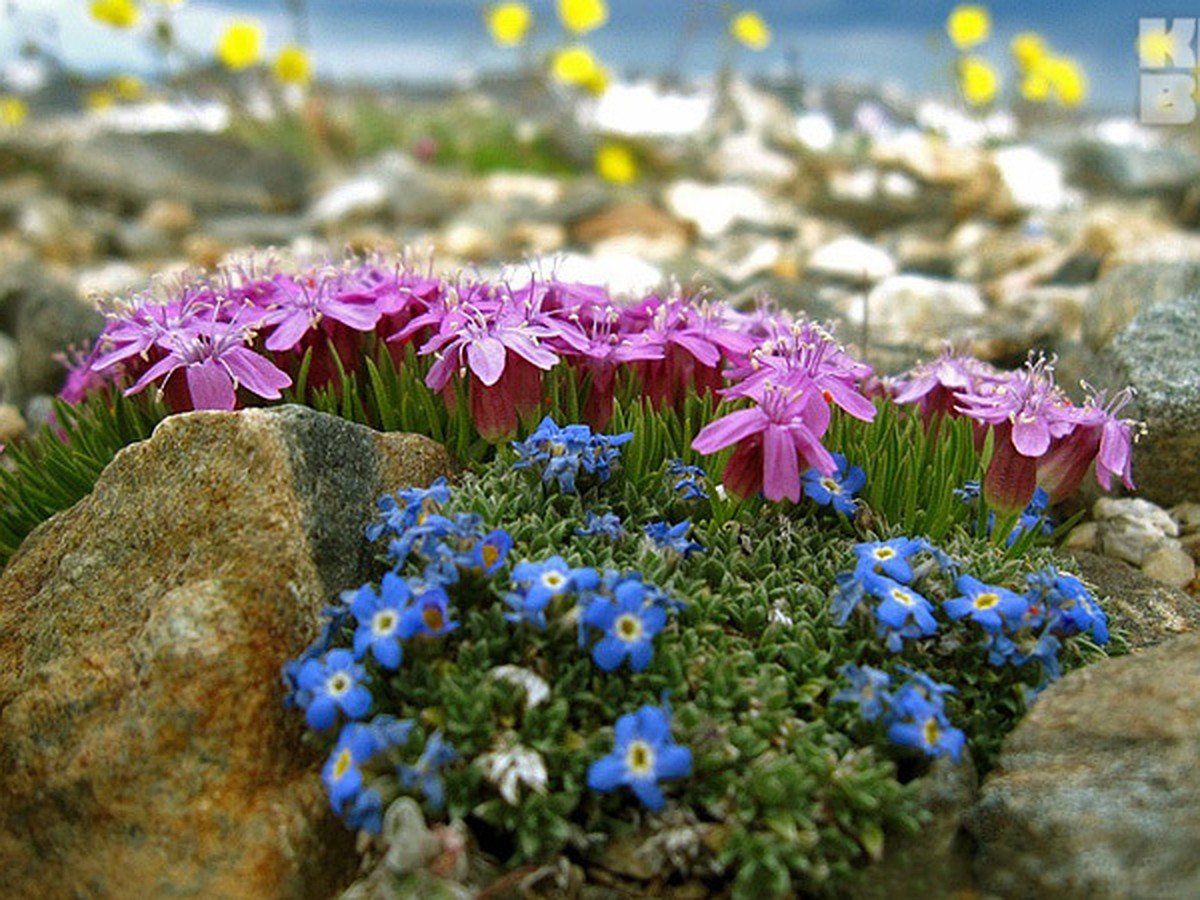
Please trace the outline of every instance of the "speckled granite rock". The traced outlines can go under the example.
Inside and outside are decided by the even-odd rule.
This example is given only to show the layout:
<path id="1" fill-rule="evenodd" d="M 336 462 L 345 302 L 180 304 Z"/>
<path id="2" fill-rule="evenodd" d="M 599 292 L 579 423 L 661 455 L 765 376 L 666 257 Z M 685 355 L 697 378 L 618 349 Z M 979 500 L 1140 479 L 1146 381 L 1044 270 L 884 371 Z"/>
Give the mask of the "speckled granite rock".
<path id="1" fill-rule="evenodd" d="M 1171 898 L 1200 896 L 1200 784 L 1195 777 L 1196 760 L 1200 757 L 1200 634 L 1189 634 L 1127 657 L 1106 660 L 1071 673 L 1048 689 L 1005 743 L 997 766 L 984 785 L 981 799 L 969 821 L 979 845 L 975 869 L 984 890 L 1006 898 Z"/>
<path id="2" fill-rule="evenodd" d="M 124 449 L 103 473 L 91 495 L 33 532 L 0 578 L 0 865 L 8 897 L 329 897 L 349 876 L 351 836 L 328 811 L 314 760 L 301 741 L 302 722 L 282 708 L 278 671 L 313 638 L 330 593 L 360 583 L 367 559 L 361 533 L 378 495 L 403 483 L 427 483 L 450 466 L 444 448 L 416 435 L 383 435 L 297 406 L 235 413 L 194 413 L 166 420 L 148 441 Z"/>
<path id="3" fill-rule="evenodd" d="M 1081 551 L 1072 554 L 1079 566 L 1082 578 L 1095 589 L 1113 628 L 1123 632 L 1130 649 L 1134 650 L 1152 646 L 1177 635 L 1200 630 L 1200 600 L 1182 591 L 1158 582 L 1125 562 L 1089 552 Z"/>

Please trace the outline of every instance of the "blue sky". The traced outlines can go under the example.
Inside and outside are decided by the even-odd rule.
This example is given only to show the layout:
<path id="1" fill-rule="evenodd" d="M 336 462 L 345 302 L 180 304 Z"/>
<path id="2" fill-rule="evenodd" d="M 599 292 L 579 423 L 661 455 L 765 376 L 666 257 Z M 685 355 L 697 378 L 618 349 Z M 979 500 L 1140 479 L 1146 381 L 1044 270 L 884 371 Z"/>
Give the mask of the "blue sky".
<path id="1" fill-rule="evenodd" d="M 942 22 L 953 3 L 936 0 L 747 0 L 775 29 L 775 40 L 767 52 L 743 55 L 740 65 L 763 69 L 782 66 L 789 49 L 795 49 L 804 72 L 818 79 L 852 75 L 875 80 L 888 78 L 922 90 L 944 85 L 948 57 L 944 43 L 938 46 Z M 490 46 L 479 19 L 480 0 L 309 0 L 313 23 L 312 38 L 318 69 L 328 75 L 364 78 L 455 76 L 478 64 L 498 68 L 512 63 L 513 57 Z M 997 0 L 989 5 L 996 31 L 984 54 L 1004 63 L 1006 40 L 1019 30 L 1034 29 L 1044 33 L 1060 51 L 1080 58 L 1088 71 L 1096 103 L 1112 109 L 1132 111 L 1138 82 L 1134 48 L 1138 15 L 1164 14 L 1159 10 L 1133 10 L 1128 0 L 1060 0 L 1035 4 L 1027 0 Z M 612 12 L 610 25 L 589 39 L 605 59 L 622 67 L 657 73 L 676 50 L 692 0 L 609 0 Z M 39 29 L 56 20 L 59 46 L 72 63 L 93 71 L 126 66 L 147 56 L 134 37 L 115 33 L 86 21 L 87 0 L 3 0 L 21 10 L 21 29 Z M 223 22 L 234 16 L 254 16 L 263 22 L 276 45 L 285 41 L 288 31 L 284 0 L 189 0 L 177 15 L 183 38 L 198 47 L 210 46 Z M 705 26 L 686 51 L 685 66 L 693 71 L 710 68 L 717 58 L 721 30 L 716 13 L 720 0 L 696 0 L 708 7 Z M 545 25 L 545 45 L 557 37 L 551 0 L 528 0 Z M 0 36 L 0 57 L 12 55 L 18 35 L 7 21 Z"/>

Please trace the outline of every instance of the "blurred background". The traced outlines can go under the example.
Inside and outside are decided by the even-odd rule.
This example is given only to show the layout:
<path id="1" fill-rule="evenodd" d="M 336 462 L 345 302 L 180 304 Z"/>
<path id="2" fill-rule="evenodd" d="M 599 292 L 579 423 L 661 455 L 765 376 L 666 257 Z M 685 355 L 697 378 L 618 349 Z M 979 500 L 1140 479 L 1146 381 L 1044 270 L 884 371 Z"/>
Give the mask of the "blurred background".
<path id="1" fill-rule="evenodd" d="M 1104 287 L 1110 273 L 1142 265 L 1152 281 L 1200 261 L 1197 126 L 1145 126 L 1140 91 L 1144 72 L 1169 62 L 1170 36 L 1143 30 L 1127 2 L 937 2 L 642 0 L 0 0 L 0 435 L 1 442 L 43 415 L 62 378 L 61 358 L 84 347 L 99 326 L 102 299 L 120 298 L 192 272 L 269 255 L 308 261 L 379 252 L 443 272 L 526 278 L 531 271 L 637 294 L 656 289 L 702 290 L 746 307 L 764 300 L 839 324 L 839 334 L 885 372 L 935 353 L 948 338 L 1001 365 L 1019 364 L 1030 347 L 1060 353 L 1064 382 L 1072 384 L 1156 283 Z"/>

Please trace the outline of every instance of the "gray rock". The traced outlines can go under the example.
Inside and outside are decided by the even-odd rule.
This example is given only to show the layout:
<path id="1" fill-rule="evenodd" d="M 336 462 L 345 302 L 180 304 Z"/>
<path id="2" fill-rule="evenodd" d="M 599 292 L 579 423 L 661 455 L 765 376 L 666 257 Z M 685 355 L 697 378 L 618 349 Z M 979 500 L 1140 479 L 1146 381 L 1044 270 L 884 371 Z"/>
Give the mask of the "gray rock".
<path id="1" fill-rule="evenodd" d="M 202 226 L 201 233 L 214 240 L 231 247 L 241 247 L 253 245 L 287 246 L 297 237 L 308 232 L 308 223 L 303 216 L 287 214 L 242 213 L 212 217 Z"/>
<path id="2" fill-rule="evenodd" d="M 1151 148 L 1113 144 L 1093 139 L 1084 139 L 1070 148 L 1069 155 L 1074 180 L 1088 187 L 1125 195 L 1140 195 L 1185 190 L 1200 174 L 1200 158 L 1178 147 L 1155 147 Z"/>
<path id="3" fill-rule="evenodd" d="M 362 222 L 382 219 L 404 224 L 427 225 L 435 224 L 451 212 L 463 199 L 462 185 L 456 180 L 434 170 L 422 168 L 411 157 L 399 152 L 388 152 L 363 166 L 356 174 L 332 186 L 314 200 L 307 213 L 307 218 L 313 227 L 330 229 Z"/>
<path id="4" fill-rule="evenodd" d="M 1114 338 L 1100 357 L 1096 377 L 1109 387 L 1131 384 L 1137 392 L 1136 401 L 1123 413 L 1145 421 L 1146 431 L 1135 448 L 1133 476 L 1141 495 L 1166 507 L 1200 495 L 1200 340 L 1200 293 L 1189 293 L 1141 310 Z"/>
<path id="5" fill-rule="evenodd" d="M 1124 562 L 1084 551 L 1077 551 L 1071 554 L 1078 564 L 1081 576 L 1101 601 L 1112 628 L 1123 635 L 1129 649 L 1136 650 L 1156 645 L 1172 637 L 1200 629 L 1200 600 L 1182 591 L 1160 583 Z"/>
<path id="6" fill-rule="evenodd" d="M 1108 272 L 1094 287 L 1085 304 L 1083 319 L 1083 337 L 1091 349 L 1098 351 L 1105 349 L 1116 335 L 1140 312 L 1166 300 L 1200 292 L 1200 262 L 1181 262 L 1170 264 L 1135 264 L 1122 266 Z"/>
<path id="7" fill-rule="evenodd" d="M 978 843 L 976 871 L 984 890 L 1009 898 L 1172 898 L 1200 896 L 1200 784 L 1194 774 L 1200 754 L 1200 634 L 1182 636 L 1132 656 L 1107 660 L 1076 671 L 1047 689 L 1004 745 L 996 768 L 984 784 L 981 798 L 968 824 Z"/>
<path id="8" fill-rule="evenodd" d="M 159 132 L 140 134 L 104 133 L 68 144 L 63 150 L 58 173 L 62 184 L 76 196 L 114 201 L 128 207 L 141 207 L 164 198 L 185 202 L 195 209 L 208 211 L 239 210 L 277 211 L 297 208 L 304 198 L 306 177 L 301 165 L 288 154 L 249 146 L 229 136 L 216 134 Z"/>
<path id="9" fill-rule="evenodd" d="M 17 317 L 14 335 L 17 345 L 17 364 L 13 388 L 13 400 L 18 402 L 35 393 L 55 393 L 61 388 L 66 372 L 63 362 L 56 357 L 74 347 L 82 347 L 93 339 L 103 325 L 103 318 L 97 310 L 80 299 L 70 284 L 47 279 L 40 289 L 25 297 Z"/>
<path id="10" fill-rule="evenodd" d="M 297 406 L 229 413 L 200 412 L 168 418 L 148 440 L 124 449 L 102 473 L 92 494 L 33 531 L 0 577 L 0 788 L 0 864 L 8 896 L 111 896 L 330 897 L 351 876 L 353 835 L 332 817 L 311 750 L 301 739 L 302 717 L 282 705 L 279 669 L 317 634 L 320 610 L 333 594 L 362 583 L 371 554 L 362 536 L 376 497 L 403 484 L 426 484 L 450 467 L 446 450 L 421 436 L 379 433 Z"/>

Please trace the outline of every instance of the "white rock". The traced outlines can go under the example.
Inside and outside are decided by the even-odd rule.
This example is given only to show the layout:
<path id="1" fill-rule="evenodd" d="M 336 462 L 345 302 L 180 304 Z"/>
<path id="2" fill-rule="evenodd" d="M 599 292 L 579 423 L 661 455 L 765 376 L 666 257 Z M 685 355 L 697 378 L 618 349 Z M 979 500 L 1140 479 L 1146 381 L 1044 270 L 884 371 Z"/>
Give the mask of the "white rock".
<path id="1" fill-rule="evenodd" d="M 1009 194 L 1018 208 L 1027 211 L 1055 212 L 1076 204 L 1079 199 L 1078 193 L 1067 188 L 1061 163 L 1031 146 L 1025 145 L 1017 145 L 998 149 L 992 153 L 992 159 Z"/>
<path id="2" fill-rule="evenodd" d="M 504 749 L 483 755 L 479 761 L 488 779 L 496 785 L 501 795 L 510 805 L 516 806 L 520 803 L 521 785 L 525 786 L 539 793 L 545 793 L 548 775 L 543 758 L 539 753 L 518 743 Z"/>
<path id="3" fill-rule="evenodd" d="M 1190 584 L 1196 576 L 1196 564 L 1192 557 L 1175 541 L 1171 541 L 1147 555 L 1141 566 L 1142 572 L 1160 582 L 1178 588 L 1183 588 Z"/>
<path id="4" fill-rule="evenodd" d="M 1140 498 L 1125 498 L 1101 497 L 1095 502 L 1092 512 L 1093 518 L 1099 521 L 1115 519 L 1124 519 L 1144 521 L 1163 536 L 1178 537 L 1180 527 L 1166 510 L 1150 501 Z"/>
<path id="5" fill-rule="evenodd" d="M 517 172 L 497 172 L 487 176 L 482 185 L 484 194 L 493 201 L 502 202 L 518 200 L 527 201 L 542 207 L 554 205 L 562 199 L 563 191 L 563 180 L 553 177 Z"/>
<path id="6" fill-rule="evenodd" d="M 868 295 L 868 329 L 885 342 L 935 344 L 977 321 L 986 311 L 986 306 L 977 288 L 972 284 L 913 275 L 898 275 L 879 282 Z M 847 318 L 856 325 L 862 325 L 861 304 L 854 303 L 847 310 Z"/>
<path id="7" fill-rule="evenodd" d="M 797 166 L 793 159 L 769 148 L 758 134 L 751 132 L 744 132 L 730 136 L 723 140 L 713 155 L 712 162 L 717 172 L 725 179 L 742 179 L 772 185 L 782 184 L 796 178 Z"/>
<path id="8" fill-rule="evenodd" d="M 348 180 L 334 186 L 317 198 L 310 209 L 309 216 L 314 223 L 321 225 L 331 225 L 355 218 L 364 218 L 381 213 L 387 208 L 389 196 L 389 186 L 385 179 L 375 175 L 363 175 Z"/>
<path id="9" fill-rule="evenodd" d="M 822 275 L 836 277 L 857 282 L 875 282 L 895 274 L 897 266 L 891 255 L 874 244 L 854 236 L 842 236 L 816 249 L 808 260 L 808 270 Z"/>
<path id="10" fill-rule="evenodd" d="M 1200 532 L 1200 503 L 1192 502 L 1185 502 L 1172 508 L 1170 514 L 1179 527 L 1182 534 L 1189 534 Z"/>
<path id="11" fill-rule="evenodd" d="M 1139 567 L 1152 553 L 1166 545 L 1169 539 L 1157 528 L 1147 520 L 1130 518 L 1113 518 L 1098 522 L 1098 548 L 1103 555 L 1123 560 Z"/>
<path id="12" fill-rule="evenodd" d="M 633 137 L 687 137 L 700 132 L 711 118 L 715 107 L 715 98 L 711 92 L 688 94 L 661 91 L 651 81 L 629 84 L 613 83 L 596 104 L 591 114 L 591 125 L 598 131 Z"/>
<path id="13" fill-rule="evenodd" d="M 76 290 L 81 298 L 91 298 L 97 295 L 110 296 L 126 295 L 146 287 L 148 280 L 147 275 L 136 267 L 128 263 L 119 261 L 112 261 L 96 267 L 83 270 L 76 275 Z"/>
<path id="14" fill-rule="evenodd" d="M 794 137 L 807 148 L 815 152 L 825 152 L 831 149 L 836 141 L 837 133 L 833 120 L 826 114 L 821 112 L 808 112 L 800 115 L 796 118 L 794 126 Z"/>
<path id="15" fill-rule="evenodd" d="M 678 218 L 693 223 L 703 237 L 714 238 L 723 234 L 738 222 L 768 225 L 773 224 L 774 216 L 766 199 L 754 188 L 744 185 L 708 185 L 690 180 L 681 180 L 673 184 L 666 192 L 665 201 L 670 212 Z"/>
<path id="16" fill-rule="evenodd" d="M 739 256 L 723 251 L 701 250 L 698 254 L 699 261 L 715 270 L 735 284 L 741 284 L 760 274 L 771 270 L 779 261 L 783 254 L 783 243 L 776 239 L 765 239 L 754 243 L 753 247 L 743 255 Z"/>
<path id="17" fill-rule="evenodd" d="M 1074 527 L 1068 535 L 1064 543 L 1064 549 L 1075 550 L 1094 551 L 1096 545 L 1098 526 L 1096 522 L 1085 522 Z"/>
<path id="18" fill-rule="evenodd" d="M 606 286 L 611 294 L 618 296 L 643 297 L 664 282 L 664 272 L 646 261 L 627 253 L 607 252 L 588 255 L 575 253 L 562 254 L 551 257 L 535 257 L 526 263 L 504 267 L 500 277 L 516 285 L 528 280 L 531 272 L 537 273 L 539 278 L 554 277 L 566 281 Z"/>

